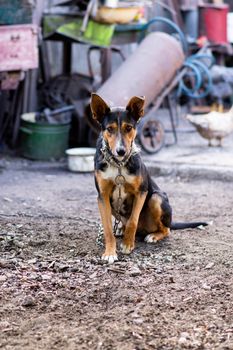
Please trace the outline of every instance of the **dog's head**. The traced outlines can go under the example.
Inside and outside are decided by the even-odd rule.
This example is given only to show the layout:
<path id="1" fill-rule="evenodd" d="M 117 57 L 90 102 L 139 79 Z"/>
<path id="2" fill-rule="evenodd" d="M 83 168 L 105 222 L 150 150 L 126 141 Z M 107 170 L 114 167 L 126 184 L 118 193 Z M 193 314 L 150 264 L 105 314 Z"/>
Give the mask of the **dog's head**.
<path id="1" fill-rule="evenodd" d="M 93 93 L 91 97 L 91 109 L 93 118 L 98 121 L 101 126 L 102 131 L 104 140 L 110 149 L 113 155 L 120 160 L 122 159 L 130 153 L 133 142 L 136 136 L 136 126 L 138 122 L 144 113 L 144 109 L 145 97 L 132 97 L 125 108 L 120 107 L 116 107 L 110 108 L 104 100 L 97 94 Z"/>

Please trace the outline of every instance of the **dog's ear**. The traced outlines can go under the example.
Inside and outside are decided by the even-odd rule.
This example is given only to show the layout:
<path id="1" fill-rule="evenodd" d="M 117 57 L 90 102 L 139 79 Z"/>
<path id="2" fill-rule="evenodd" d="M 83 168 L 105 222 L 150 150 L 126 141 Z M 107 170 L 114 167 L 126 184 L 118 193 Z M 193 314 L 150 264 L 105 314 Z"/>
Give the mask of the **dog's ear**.
<path id="1" fill-rule="evenodd" d="M 93 119 L 97 120 L 100 124 L 101 123 L 105 115 L 109 112 L 110 112 L 110 108 L 109 107 L 103 99 L 98 95 L 94 93 L 92 93 L 91 97 L 91 101 L 90 105 Z"/>
<path id="2" fill-rule="evenodd" d="M 126 110 L 129 111 L 133 118 L 137 121 L 144 115 L 144 111 L 145 97 L 139 97 L 135 96 L 131 98 L 127 105 Z"/>

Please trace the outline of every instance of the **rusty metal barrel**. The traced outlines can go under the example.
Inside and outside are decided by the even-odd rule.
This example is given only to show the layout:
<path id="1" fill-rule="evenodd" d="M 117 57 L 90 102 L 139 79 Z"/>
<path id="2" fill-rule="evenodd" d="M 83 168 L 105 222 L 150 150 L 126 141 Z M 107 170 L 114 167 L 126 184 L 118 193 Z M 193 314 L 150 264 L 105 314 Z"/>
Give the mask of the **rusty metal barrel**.
<path id="1" fill-rule="evenodd" d="M 148 34 L 133 53 L 112 75 L 100 88 L 97 92 L 110 106 L 125 106 L 131 97 L 135 95 L 146 97 L 146 106 L 150 104 L 163 90 L 172 80 L 178 69 L 182 66 L 185 57 L 180 42 L 170 35 L 160 32 L 153 32 Z"/>

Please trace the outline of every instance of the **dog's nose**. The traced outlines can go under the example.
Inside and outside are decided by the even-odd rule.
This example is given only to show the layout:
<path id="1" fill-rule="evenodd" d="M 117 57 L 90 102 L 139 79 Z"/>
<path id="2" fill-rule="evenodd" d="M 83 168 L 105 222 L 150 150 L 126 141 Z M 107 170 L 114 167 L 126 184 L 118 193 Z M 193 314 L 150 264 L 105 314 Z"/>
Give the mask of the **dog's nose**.
<path id="1" fill-rule="evenodd" d="M 124 156 L 126 152 L 124 148 L 120 147 L 122 148 L 117 148 L 117 150 L 116 151 L 119 156 Z"/>

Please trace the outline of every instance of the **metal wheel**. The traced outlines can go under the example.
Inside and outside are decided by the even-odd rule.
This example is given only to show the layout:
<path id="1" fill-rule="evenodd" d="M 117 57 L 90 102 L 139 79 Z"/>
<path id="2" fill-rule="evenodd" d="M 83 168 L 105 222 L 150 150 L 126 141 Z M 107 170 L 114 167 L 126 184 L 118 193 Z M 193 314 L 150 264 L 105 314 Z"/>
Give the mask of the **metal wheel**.
<path id="1" fill-rule="evenodd" d="M 142 119 L 139 125 L 138 130 L 138 140 L 141 146 L 144 151 L 151 154 L 156 153 L 163 147 L 165 139 L 165 133 L 164 128 L 161 122 L 155 119 L 146 119 L 144 120 Z"/>

